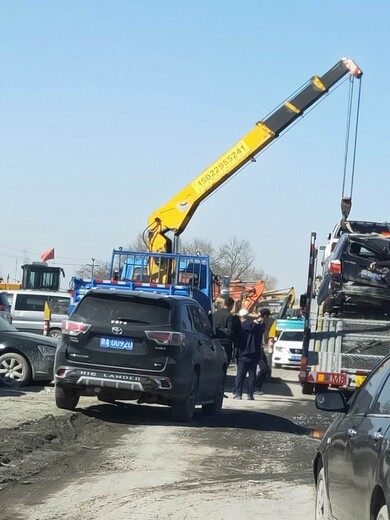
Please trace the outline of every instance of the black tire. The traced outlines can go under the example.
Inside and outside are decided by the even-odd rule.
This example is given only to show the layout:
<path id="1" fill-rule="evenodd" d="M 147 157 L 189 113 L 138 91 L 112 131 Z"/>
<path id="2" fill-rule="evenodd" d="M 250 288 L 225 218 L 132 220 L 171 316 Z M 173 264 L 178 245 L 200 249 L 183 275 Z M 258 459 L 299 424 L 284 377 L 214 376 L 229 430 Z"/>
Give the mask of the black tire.
<path id="1" fill-rule="evenodd" d="M 388 508 L 385 504 L 380 510 L 377 515 L 375 520 L 389 520 Z"/>
<path id="2" fill-rule="evenodd" d="M 203 415 L 216 416 L 220 415 L 222 409 L 224 396 L 225 375 L 224 373 L 218 384 L 218 386 L 214 401 L 210 403 L 202 405 Z"/>
<path id="3" fill-rule="evenodd" d="M 305 383 L 302 384 L 302 394 L 307 395 L 312 395 L 314 391 L 314 384 L 305 382 L 307 383 Z"/>
<path id="4" fill-rule="evenodd" d="M 79 401 L 80 396 L 76 390 L 69 388 L 59 387 L 57 384 L 55 387 L 55 398 L 56 406 L 61 409 L 71 410 L 75 409 Z"/>
<path id="5" fill-rule="evenodd" d="M 316 489 L 315 517 L 315 520 L 332 520 L 330 509 L 330 505 L 328 496 L 327 491 L 325 477 L 324 468 L 321 469 L 318 475 Z"/>
<path id="6" fill-rule="evenodd" d="M 192 379 L 189 391 L 184 400 L 172 403 L 171 407 L 172 419 L 178 422 L 190 422 L 193 418 L 194 413 L 195 409 L 198 380 L 196 375 L 194 372 Z"/>
<path id="7" fill-rule="evenodd" d="M 26 386 L 31 380 L 32 373 L 31 366 L 27 359 L 15 352 L 6 352 L 0 356 L 0 384 L 4 386 L 13 387 L 19 387 Z"/>

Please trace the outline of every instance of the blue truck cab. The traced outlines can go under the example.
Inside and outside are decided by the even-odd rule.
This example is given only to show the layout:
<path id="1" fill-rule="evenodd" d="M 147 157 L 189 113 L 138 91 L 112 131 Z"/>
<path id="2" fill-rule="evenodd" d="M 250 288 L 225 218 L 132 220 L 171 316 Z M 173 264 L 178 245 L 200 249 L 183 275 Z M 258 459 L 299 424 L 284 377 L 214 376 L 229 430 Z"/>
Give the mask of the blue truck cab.
<path id="1" fill-rule="evenodd" d="M 70 314 L 84 294 L 95 287 L 117 288 L 130 290 L 191 297 L 198 301 L 207 313 L 211 312 L 213 296 L 213 276 L 210 269 L 209 256 L 186 255 L 166 253 L 139 252 L 114 249 L 112 253 L 109 276 L 108 280 L 98 279 L 83 279 L 79 277 L 73 277 L 70 282 L 71 304 L 69 310 Z"/>

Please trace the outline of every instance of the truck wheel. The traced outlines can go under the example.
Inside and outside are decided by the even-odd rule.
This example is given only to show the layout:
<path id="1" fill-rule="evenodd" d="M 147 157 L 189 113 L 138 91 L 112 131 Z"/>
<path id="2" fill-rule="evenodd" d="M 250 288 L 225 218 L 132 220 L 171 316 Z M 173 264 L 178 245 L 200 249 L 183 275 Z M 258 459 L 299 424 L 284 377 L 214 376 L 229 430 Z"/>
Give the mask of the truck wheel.
<path id="1" fill-rule="evenodd" d="M 302 393 L 305 395 L 312 395 L 314 390 L 314 384 L 310 383 L 303 383 L 302 386 Z"/>
<path id="2" fill-rule="evenodd" d="M 376 520 L 389 520 L 389 516 L 387 507 L 385 504 L 380 510 L 378 513 L 377 517 L 376 515 Z"/>
<path id="3" fill-rule="evenodd" d="M 315 516 L 315 520 L 331 520 L 330 506 L 326 486 L 324 468 L 321 468 L 317 479 L 316 494 Z"/>
<path id="4" fill-rule="evenodd" d="M 31 367 L 28 361 L 21 355 L 14 352 L 8 352 L 0 356 L 0 384 L 11 387 L 19 387 L 27 385 L 31 379 Z"/>
<path id="5" fill-rule="evenodd" d="M 73 389 L 69 388 L 60 387 L 56 385 L 55 388 L 55 398 L 56 406 L 61 409 L 71 410 L 73 411 L 76 407 L 79 401 L 79 395 L 77 391 Z"/>
<path id="6" fill-rule="evenodd" d="M 197 377 L 194 372 L 192 379 L 190 389 L 187 395 L 184 400 L 172 403 L 171 407 L 172 417 L 173 420 L 179 422 L 190 422 L 193 418 L 194 413 L 195 409 L 197 388 Z"/>
<path id="7" fill-rule="evenodd" d="M 218 384 L 218 386 L 214 401 L 210 403 L 202 405 L 203 414 L 206 415 L 215 416 L 220 415 L 223 403 L 224 395 L 225 375 L 224 373 Z"/>

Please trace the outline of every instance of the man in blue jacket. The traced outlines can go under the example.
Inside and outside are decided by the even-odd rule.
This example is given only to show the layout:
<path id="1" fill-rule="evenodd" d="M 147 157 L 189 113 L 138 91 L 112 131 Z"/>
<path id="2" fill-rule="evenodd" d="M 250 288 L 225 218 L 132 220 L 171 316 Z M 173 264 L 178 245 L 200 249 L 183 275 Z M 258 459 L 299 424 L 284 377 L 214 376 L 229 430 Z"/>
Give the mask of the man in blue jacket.
<path id="1" fill-rule="evenodd" d="M 247 373 L 249 373 L 248 390 L 248 400 L 254 400 L 254 394 L 256 374 L 257 365 L 260 359 L 261 354 L 263 329 L 262 326 L 250 320 L 246 309 L 239 310 L 239 317 L 241 322 L 242 336 L 237 355 L 237 372 L 235 388 L 236 390 L 233 398 L 238 399 L 242 399 L 242 394 L 243 386 Z"/>

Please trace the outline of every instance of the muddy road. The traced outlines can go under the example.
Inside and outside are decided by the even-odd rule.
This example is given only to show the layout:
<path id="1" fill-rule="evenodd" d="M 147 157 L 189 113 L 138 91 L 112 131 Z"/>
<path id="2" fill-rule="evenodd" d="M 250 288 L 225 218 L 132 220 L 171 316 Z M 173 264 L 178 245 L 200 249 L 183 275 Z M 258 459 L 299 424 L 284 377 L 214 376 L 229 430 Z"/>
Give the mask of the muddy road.
<path id="1" fill-rule="evenodd" d="M 13 428 L 8 414 L 8 426 L 0 431 L 0 519 L 5 520 L 65 520 L 156 519 L 233 519 L 243 517 L 247 519 L 270 518 L 280 520 L 314 518 L 314 498 L 311 465 L 318 441 L 312 437 L 312 429 L 326 426 L 332 418 L 315 410 L 313 398 L 301 396 L 296 370 L 279 370 L 272 381 L 265 385 L 263 395 L 256 395 L 256 401 L 235 401 L 228 390 L 221 417 L 207 418 L 198 410 L 190 426 L 172 423 L 169 409 L 157 406 L 129 404 L 107 405 L 92 399 L 82 399 L 77 413 L 65 413 L 54 410 L 51 390 L 46 389 L 38 408 L 41 415 L 29 420 L 29 409 L 34 416 L 34 403 L 25 409 L 25 396 L 18 396 L 13 409 L 20 407 L 19 419 Z M 45 399 L 48 413 L 43 416 Z M 230 375 L 227 387 L 233 382 Z M 0 408 L 3 403 L 0 391 Z"/>

